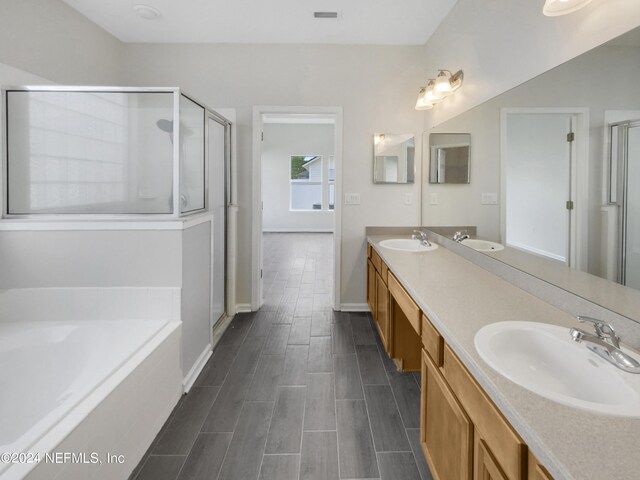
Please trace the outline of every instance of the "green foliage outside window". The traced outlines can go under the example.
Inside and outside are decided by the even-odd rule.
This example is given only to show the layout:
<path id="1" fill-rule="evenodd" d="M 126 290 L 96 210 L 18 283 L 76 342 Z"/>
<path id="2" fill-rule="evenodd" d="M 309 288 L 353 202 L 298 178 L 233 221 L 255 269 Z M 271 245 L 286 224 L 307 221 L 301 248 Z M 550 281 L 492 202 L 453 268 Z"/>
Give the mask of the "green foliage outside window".
<path id="1" fill-rule="evenodd" d="M 316 157 L 296 156 L 291 156 L 291 180 L 304 179 L 309 179 L 309 171 L 303 166 L 311 159 Z"/>

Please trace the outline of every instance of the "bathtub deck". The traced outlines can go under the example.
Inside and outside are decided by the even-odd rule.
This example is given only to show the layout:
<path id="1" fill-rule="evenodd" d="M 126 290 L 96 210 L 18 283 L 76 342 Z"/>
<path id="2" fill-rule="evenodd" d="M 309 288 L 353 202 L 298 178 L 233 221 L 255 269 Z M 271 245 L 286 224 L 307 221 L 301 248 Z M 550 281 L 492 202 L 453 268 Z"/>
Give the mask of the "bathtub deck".
<path id="1" fill-rule="evenodd" d="M 398 373 L 384 352 L 369 314 L 332 312 L 327 303 L 331 262 L 326 257 L 332 236 L 324 234 L 277 234 L 265 241 L 265 272 L 269 272 L 264 308 L 259 312 L 237 315 L 189 394 L 183 397 L 131 478 L 144 480 L 209 479 L 266 480 L 375 478 L 401 480 L 428 480 L 431 476 L 419 446 L 419 376 Z"/>

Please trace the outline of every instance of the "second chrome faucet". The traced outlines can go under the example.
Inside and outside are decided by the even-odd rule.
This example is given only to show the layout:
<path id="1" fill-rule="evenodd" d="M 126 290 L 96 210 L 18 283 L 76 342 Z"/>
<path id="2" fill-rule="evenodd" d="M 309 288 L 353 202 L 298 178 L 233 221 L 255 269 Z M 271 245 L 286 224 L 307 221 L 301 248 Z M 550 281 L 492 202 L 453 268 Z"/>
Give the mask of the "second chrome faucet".
<path id="1" fill-rule="evenodd" d="M 620 347 L 620 337 L 616 335 L 613 327 L 609 324 L 600 320 L 585 316 L 577 316 L 578 322 L 592 324 L 595 333 L 589 333 L 577 328 L 571 328 L 569 332 L 573 340 L 579 343 L 584 343 L 587 348 L 618 368 L 627 372 L 638 374 L 640 373 L 640 363 L 623 351 Z"/>

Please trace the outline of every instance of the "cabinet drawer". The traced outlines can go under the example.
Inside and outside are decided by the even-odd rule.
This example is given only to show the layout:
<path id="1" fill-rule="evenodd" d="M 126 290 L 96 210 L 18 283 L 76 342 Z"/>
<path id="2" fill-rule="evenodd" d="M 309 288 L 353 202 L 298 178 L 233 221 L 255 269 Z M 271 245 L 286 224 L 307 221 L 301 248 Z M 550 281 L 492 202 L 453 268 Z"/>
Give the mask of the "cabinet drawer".
<path id="1" fill-rule="evenodd" d="M 382 269 L 382 262 L 381 258 L 377 252 L 373 249 L 372 248 L 371 256 L 371 260 L 375 268 L 378 273 L 381 273 Z"/>
<path id="2" fill-rule="evenodd" d="M 526 473 L 527 447 L 493 404 L 486 394 L 452 351 L 446 343 L 444 347 L 443 366 L 444 376 L 453 391 L 475 426 L 478 435 L 482 438 L 509 480 L 524 480 Z"/>
<path id="3" fill-rule="evenodd" d="M 437 366 L 441 366 L 442 364 L 443 339 L 435 328 L 424 314 L 422 316 L 422 343 L 425 349 Z"/>
<path id="4" fill-rule="evenodd" d="M 388 287 L 390 295 L 392 295 L 395 301 L 409 321 L 416 332 L 419 336 L 421 332 L 420 315 L 420 310 L 417 305 L 397 280 L 394 275 L 390 273 L 388 276 Z"/>
<path id="5" fill-rule="evenodd" d="M 372 255 L 372 249 L 373 251 L 371 244 L 368 243 L 367 246 L 367 258 L 369 258 L 370 259 Z"/>

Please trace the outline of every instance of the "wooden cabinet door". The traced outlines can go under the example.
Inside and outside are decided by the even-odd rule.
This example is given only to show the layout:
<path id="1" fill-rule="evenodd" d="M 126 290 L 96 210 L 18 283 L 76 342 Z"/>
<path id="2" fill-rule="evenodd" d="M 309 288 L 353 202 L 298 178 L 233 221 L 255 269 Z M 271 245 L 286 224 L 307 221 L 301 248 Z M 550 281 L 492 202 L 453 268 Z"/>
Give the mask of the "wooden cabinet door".
<path id="1" fill-rule="evenodd" d="M 502 471 L 486 443 L 476 434 L 475 443 L 475 471 L 474 480 L 508 480 Z"/>
<path id="2" fill-rule="evenodd" d="M 553 478 L 548 472 L 538 461 L 533 454 L 529 450 L 528 459 L 528 480 L 553 480 Z"/>
<path id="3" fill-rule="evenodd" d="M 372 315 L 375 320 L 376 318 L 376 300 L 375 296 L 376 290 L 376 274 L 375 269 L 371 260 L 367 259 L 367 301 Z"/>
<path id="4" fill-rule="evenodd" d="M 421 445 L 435 480 L 470 480 L 472 476 L 473 436 L 473 425 L 463 409 L 444 380 L 439 370 L 423 349 L 422 354 L 421 424 Z"/>
<path id="5" fill-rule="evenodd" d="M 382 342 L 386 350 L 388 351 L 389 329 L 389 294 L 387 286 L 380 275 L 376 272 L 376 290 L 375 294 L 376 302 L 376 321 Z"/>

